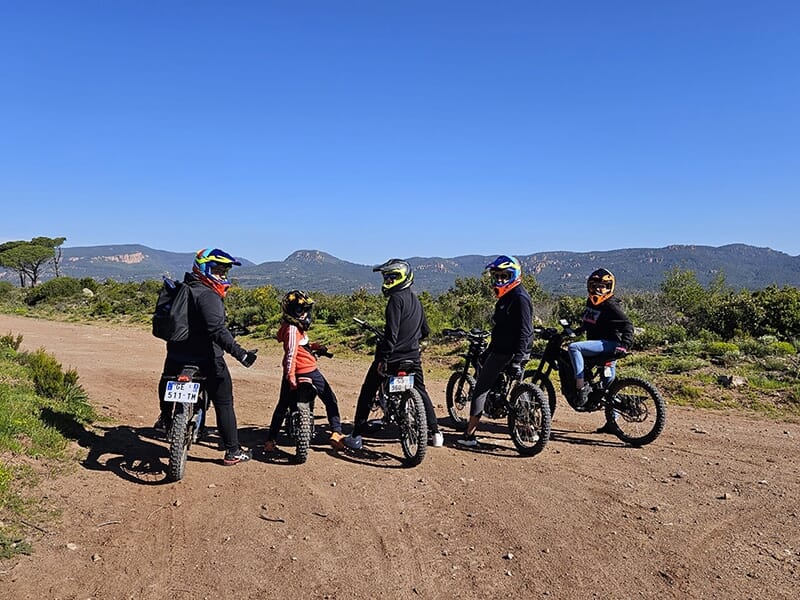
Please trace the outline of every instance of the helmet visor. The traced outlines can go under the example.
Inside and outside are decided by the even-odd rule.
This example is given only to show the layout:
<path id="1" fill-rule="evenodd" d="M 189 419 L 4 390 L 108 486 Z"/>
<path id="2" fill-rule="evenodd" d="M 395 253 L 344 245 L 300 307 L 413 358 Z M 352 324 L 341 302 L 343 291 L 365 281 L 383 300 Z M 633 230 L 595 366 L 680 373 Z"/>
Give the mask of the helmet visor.
<path id="1" fill-rule="evenodd" d="M 493 285 L 498 286 L 502 286 L 507 284 L 513 279 L 513 275 L 510 271 L 506 270 L 491 270 L 490 274 Z"/>

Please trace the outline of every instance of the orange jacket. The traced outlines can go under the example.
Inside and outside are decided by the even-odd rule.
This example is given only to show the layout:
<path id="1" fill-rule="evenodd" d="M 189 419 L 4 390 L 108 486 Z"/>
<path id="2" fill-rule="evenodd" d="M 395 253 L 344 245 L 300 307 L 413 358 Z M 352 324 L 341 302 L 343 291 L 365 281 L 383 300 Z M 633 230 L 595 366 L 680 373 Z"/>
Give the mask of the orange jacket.
<path id="1" fill-rule="evenodd" d="M 309 373 L 317 369 L 317 359 L 308 349 L 309 340 L 307 334 L 295 326 L 284 321 L 281 325 L 276 336 L 277 340 L 283 343 L 284 349 L 284 355 L 282 364 L 284 376 L 294 389 L 297 384 L 297 376 Z"/>

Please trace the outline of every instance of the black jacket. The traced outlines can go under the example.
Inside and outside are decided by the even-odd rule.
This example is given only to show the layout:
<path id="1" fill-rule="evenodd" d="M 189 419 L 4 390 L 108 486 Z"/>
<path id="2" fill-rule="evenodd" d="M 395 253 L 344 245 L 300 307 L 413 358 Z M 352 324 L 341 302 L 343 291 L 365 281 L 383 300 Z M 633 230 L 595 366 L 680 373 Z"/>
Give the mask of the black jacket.
<path id="1" fill-rule="evenodd" d="M 409 287 L 390 294 L 385 311 L 384 341 L 378 343 L 376 350 L 376 360 L 391 362 L 410 359 L 415 360 L 420 358 L 420 348 L 419 341 L 428 336 L 430 332 L 421 302 L 417 296 Z"/>
<path id="2" fill-rule="evenodd" d="M 235 340 L 226 325 L 226 313 L 222 297 L 215 291 L 204 284 L 193 273 L 185 273 L 184 283 L 188 285 L 191 293 L 188 307 L 189 337 L 183 342 L 167 342 L 167 359 L 186 362 L 197 361 L 209 361 L 222 356 L 225 351 L 241 362 L 246 352 Z"/>
<path id="3" fill-rule="evenodd" d="M 633 324 L 623 311 L 620 300 L 613 296 L 596 306 L 588 300 L 583 314 L 581 327 L 586 333 L 587 340 L 615 340 L 629 350 L 633 342 L 634 332 Z"/>
<path id="4" fill-rule="evenodd" d="M 529 350 L 533 335 L 532 318 L 532 301 L 527 291 L 521 283 L 497 300 L 493 317 L 494 324 L 491 335 L 491 340 L 486 350 L 501 354 L 512 355 L 512 362 L 525 362 L 529 357 Z"/>

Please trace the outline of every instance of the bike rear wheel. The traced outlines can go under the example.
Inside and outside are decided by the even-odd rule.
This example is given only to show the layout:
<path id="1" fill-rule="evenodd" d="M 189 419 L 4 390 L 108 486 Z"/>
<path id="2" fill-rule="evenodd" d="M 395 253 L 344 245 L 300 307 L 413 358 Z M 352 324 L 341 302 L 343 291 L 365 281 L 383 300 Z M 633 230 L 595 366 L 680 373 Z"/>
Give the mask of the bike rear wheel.
<path id="1" fill-rule="evenodd" d="M 614 381 L 607 394 L 607 403 L 605 409 L 606 420 L 616 436 L 621 440 L 633 446 L 642 446 L 653 442 L 662 432 L 666 423 L 666 404 L 658 391 L 650 382 L 637 378 L 625 378 Z"/>
<path id="2" fill-rule="evenodd" d="M 194 405 L 185 403 L 179 403 L 175 407 L 169 438 L 170 443 L 167 476 L 172 481 L 180 481 L 184 475 L 192 434 L 190 424 L 193 411 Z"/>
<path id="3" fill-rule="evenodd" d="M 551 420 L 548 401 L 544 393 L 536 386 L 526 383 L 521 383 L 514 388 L 511 395 L 508 422 L 510 436 L 518 452 L 526 456 L 532 456 L 541 452 L 546 445 L 551 433 Z"/>
<path id="4" fill-rule="evenodd" d="M 402 449 L 408 466 L 415 466 L 421 463 L 426 453 L 427 447 L 427 424 L 424 403 L 420 394 L 417 390 L 412 388 L 403 392 L 399 402 L 399 409 L 398 422 Z"/>
<path id="5" fill-rule="evenodd" d="M 311 408 L 308 403 L 298 403 L 297 408 L 292 414 L 296 453 L 295 458 L 296 462 L 302 464 L 307 460 L 313 428 L 313 416 Z"/>
<path id="6" fill-rule="evenodd" d="M 446 389 L 446 400 L 447 408 L 452 424 L 457 428 L 463 428 L 466 424 L 469 417 L 469 412 L 470 404 L 475 384 L 475 379 L 470 375 L 459 371 L 453 373 L 448 381 Z"/>

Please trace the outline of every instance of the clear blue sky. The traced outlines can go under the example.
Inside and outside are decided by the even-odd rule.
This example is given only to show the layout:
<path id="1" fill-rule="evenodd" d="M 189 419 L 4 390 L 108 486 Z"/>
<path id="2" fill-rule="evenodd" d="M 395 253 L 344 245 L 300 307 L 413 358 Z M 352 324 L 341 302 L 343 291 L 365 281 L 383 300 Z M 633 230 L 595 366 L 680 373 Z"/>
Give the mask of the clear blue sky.
<path id="1" fill-rule="evenodd" d="M 683 244 L 718 245 L 744 243 L 800 255 L 800 3 L 796 1 L 615 0 L 549 1 L 525 0 L 287 0 L 283 1 L 127 0 L 0 0 L 0 240 L 66 235 L 66 246 L 140 243 L 159 249 L 189 252 L 212 244 L 256 262 L 281 260 L 295 250 L 314 248 L 355 263 L 374 264 L 391 257 L 523 254 L 555 250 L 584 251 Z"/>

